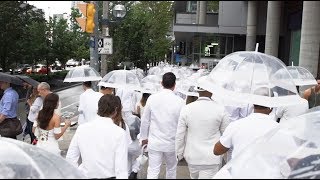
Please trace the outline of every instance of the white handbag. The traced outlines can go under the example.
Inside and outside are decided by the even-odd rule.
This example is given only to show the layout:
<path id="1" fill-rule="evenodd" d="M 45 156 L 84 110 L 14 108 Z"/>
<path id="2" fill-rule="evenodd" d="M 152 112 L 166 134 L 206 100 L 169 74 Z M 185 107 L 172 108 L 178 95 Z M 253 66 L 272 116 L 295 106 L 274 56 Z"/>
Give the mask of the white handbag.
<path id="1" fill-rule="evenodd" d="M 143 145 L 141 149 L 141 153 L 137 159 L 137 161 L 138 161 L 140 165 L 144 165 L 148 160 L 148 158 L 145 154 L 145 150 L 147 145 L 148 144 Z"/>

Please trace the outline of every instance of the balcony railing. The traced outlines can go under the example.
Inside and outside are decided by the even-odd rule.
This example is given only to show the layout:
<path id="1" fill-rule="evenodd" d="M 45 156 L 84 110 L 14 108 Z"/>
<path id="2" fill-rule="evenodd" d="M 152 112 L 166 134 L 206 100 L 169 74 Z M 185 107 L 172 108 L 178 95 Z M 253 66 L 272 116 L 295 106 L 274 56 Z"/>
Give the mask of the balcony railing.
<path id="1" fill-rule="evenodd" d="M 184 25 L 196 25 L 196 14 L 194 13 L 176 13 L 175 18 L 175 24 Z M 207 13 L 206 16 L 206 23 L 203 25 L 201 26 L 217 27 L 218 25 L 218 13 Z"/>

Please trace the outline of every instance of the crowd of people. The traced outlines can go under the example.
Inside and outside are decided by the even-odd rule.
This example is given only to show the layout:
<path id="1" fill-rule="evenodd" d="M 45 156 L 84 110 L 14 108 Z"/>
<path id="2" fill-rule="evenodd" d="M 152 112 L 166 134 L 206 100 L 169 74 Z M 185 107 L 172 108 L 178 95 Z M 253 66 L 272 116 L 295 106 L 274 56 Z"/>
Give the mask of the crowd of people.
<path id="1" fill-rule="evenodd" d="M 286 107 L 272 108 L 251 104 L 244 106 L 227 106 L 217 101 L 214 92 L 208 92 L 200 83 L 195 90 L 199 93 L 198 97 L 188 97 L 184 99 L 175 94 L 176 76 L 171 72 L 167 72 L 162 77 L 161 84 L 163 88 L 159 92 L 152 94 L 138 92 L 130 89 L 106 87 L 101 86 L 98 93 L 91 89 L 91 82 L 83 82 L 83 92 L 80 97 L 78 110 L 79 114 L 78 121 L 79 125 L 72 139 L 65 159 L 78 168 L 86 178 L 108 178 L 135 179 L 143 164 L 139 157 L 144 149 L 148 152 L 148 162 L 147 179 L 155 179 L 159 177 L 160 169 L 164 159 L 166 166 L 166 178 L 175 180 L 177 172 L 177 163 L 184 158 L 188 164 L 191 179 L 213 178 L 222 166 L 231 159 L 236 157 L 252 142 L 291 117 L 297 116 L 304 113 L 310 108 L 319 105 L 320 79 L 316 86 L 306 90 L 300 104 Z M 42 81 L 36 88 L 25 83 L 25 87 L 29 89 L 26 103 L 27 123 L 24 133 L 30 135 L 33 144 L 55 154 L 60 155 L 60 151 L 58 141 L 72 123 L 66 118 L 65 125 L 61 128 L 61 103 L 57 94 L 50 91 L 50 85 Z M 17 119 L 18 95 L 16 91 L 11 88 L 9 82 L 0 82 L 4 94 L 0 102 L 0 123 L 6 120 Z M 264 96 L 272 96 L 267 88 L 259 88 L 253 93 Z M 1 134 L 1 136 L 16 139 L 16 136 L 8 136 Z"/>

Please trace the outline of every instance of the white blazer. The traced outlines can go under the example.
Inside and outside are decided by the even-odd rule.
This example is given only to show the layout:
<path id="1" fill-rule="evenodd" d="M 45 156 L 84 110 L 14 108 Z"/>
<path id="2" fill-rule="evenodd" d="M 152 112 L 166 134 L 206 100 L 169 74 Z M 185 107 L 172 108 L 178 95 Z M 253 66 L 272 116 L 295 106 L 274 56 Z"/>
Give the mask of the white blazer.
<path id="1" fill-rule="evenodd" d="M 79 104 L 78 110 L 80 114 L 79 113 L 78 123 L 81 124 L 82 124 L 89 121 L 93 119 L 97 116 L 98 107 L 98 103 L 103 94 L 95 91 L 91 89 L 88 89 L 80 95 Z"/>
<path id="2" fill-rule="evenodd" d="M 164 89 L 159 92 L 150 96 L 147 101 L 141 120 L 140 135 L 142 140 L 148 139 L 148 148 L 155 151 L 166 152 L 175 152 L 175 136 L 176 134 L 178 121 L 181 109 L 185 104 L 182 98 L 174 94 L 174 92 L 168 89 Z"/>
<path id="3" fill-rule="evenodd" d="M 181 111 L 179 119 L 178 127 L 176 135 L 176 153 L 179 159 L 185 158 L 188 164 L 197 165 L 213 165 L 221 163 L 221 156 L 215 156 L 213 153 L 214 144 L 218 142 L 220 137 L 229 123 L 229 116 L 225 109 L 223 105 L 221 105 L 207 97 L 199 97 L 198 100 L 185 106 Z"/>

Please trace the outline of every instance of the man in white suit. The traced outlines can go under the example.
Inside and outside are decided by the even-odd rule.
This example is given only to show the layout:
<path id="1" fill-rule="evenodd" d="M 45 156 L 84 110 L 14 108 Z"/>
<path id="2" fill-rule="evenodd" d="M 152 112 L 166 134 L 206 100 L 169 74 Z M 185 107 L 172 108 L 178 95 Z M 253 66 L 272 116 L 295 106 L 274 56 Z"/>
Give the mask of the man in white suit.
<path id="1" fill-rule="evenodd" d="M 229 116 L 224 107 L 211 99 L 212 93 L 202 89 L 197 89 L 199 93 L 199 97 L 196 101 L 189 104 L 182 108 L 180 116 L 176 136 L 176 151 L 177 157 L 180 161 L 184 157 L 188 164 L 191 179 L 211 179 L 218 171 L 221 166 L 222 158 L 221 156 L 216 156 L 212 154 L 212 149 L 215 143 L 218 142 L 221 135 L 229 123 Z"/>
<path id="2" fill-rule="evenodd" d="M 150 96 L 146 104 L 144 112 L 141 119 L 141 125 L 140 134 L 142 142 L 142 147 L 144 144 L 148 144 L 149 166 L 148 168 L 147 179 L 157 179 L 160 172 L 160 167 L 162 163 L 163 158 L 165 159 L 166 167 L 166 179 L 175 179 L 176 177 L 177 160 L 175 150 L 175 139 L 180 112 L 185 103 L 184 103 L 183 99 L 174 94 L 173 89 L 174 91 L 176 78 L 172 72 L 168 72 L 163 75 L 162 82 L 163 89 L 159 92 Z"/>
<path id="3" fill-rule="evenodd" d="M 91 82 L 89 81 L 87 82 L 83 82 L 83 87 L 84 91 L 80 96 L 79 105 L 78 110 L 80 114 L 79 115 L 78 121 L 79 125 L 80 125 L 89 121 L 95 118 L 96 115 L 97 117 L 98 105 L 99 99 L 101 98 L 103 94 L 98 92 L 95 92 L 91 87 Z"/>

